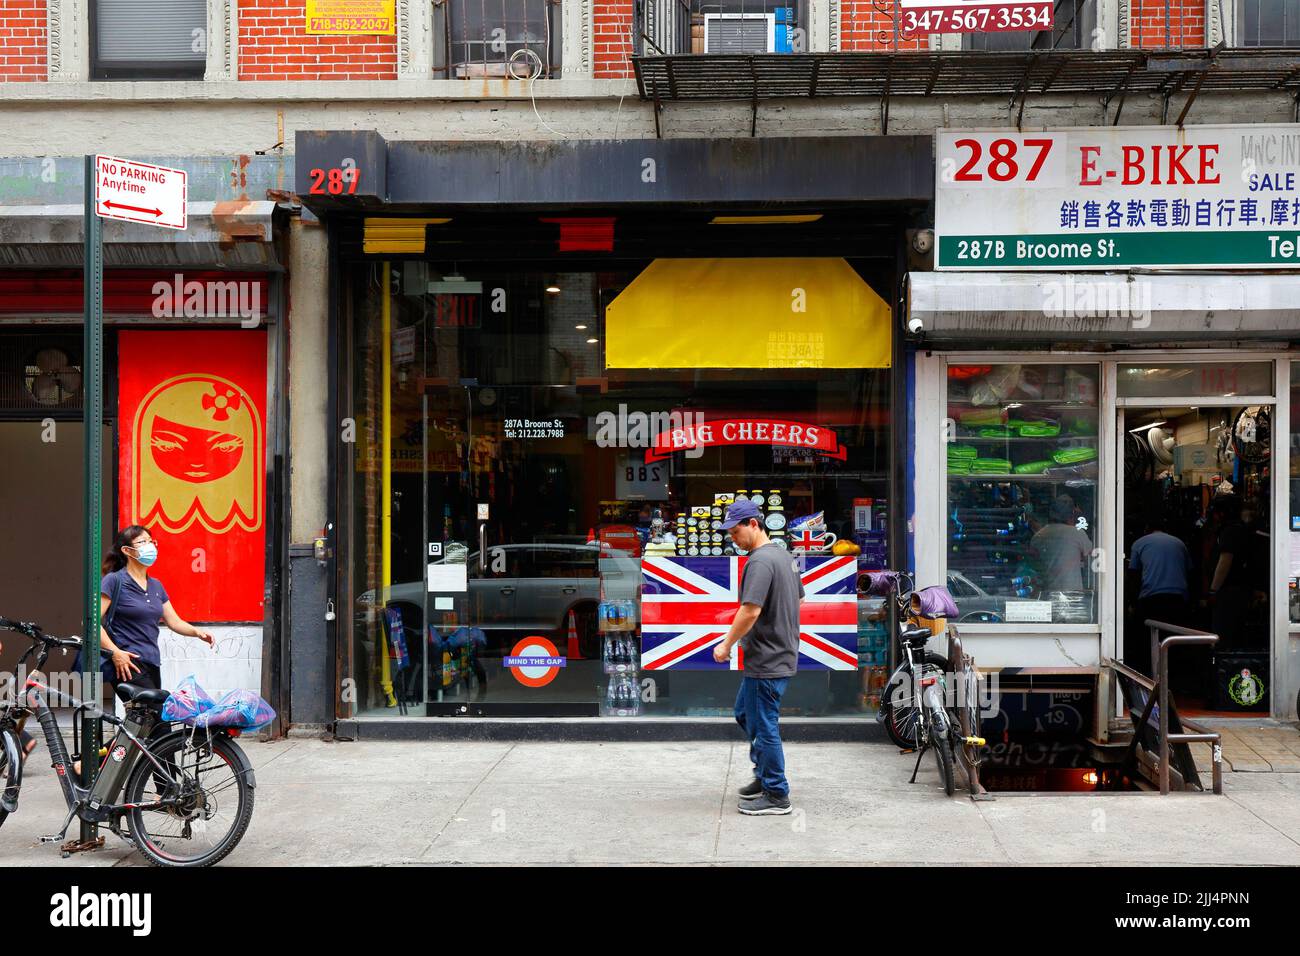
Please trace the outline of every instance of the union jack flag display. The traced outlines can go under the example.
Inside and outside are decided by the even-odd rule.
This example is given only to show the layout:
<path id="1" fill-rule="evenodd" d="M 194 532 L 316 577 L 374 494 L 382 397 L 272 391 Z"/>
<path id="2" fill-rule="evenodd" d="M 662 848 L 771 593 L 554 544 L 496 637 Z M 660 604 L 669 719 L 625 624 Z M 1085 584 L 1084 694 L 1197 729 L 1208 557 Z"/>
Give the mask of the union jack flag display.
<path id="1" fill-rule="evenodd" d="M 690 670 L 730 669 L 743 671 L 743 653 L 738 643 L 727 665 L 713 660 L 713 648 L 726 634 L 737 610 L 745 557 L 706 557 L 684 558 L 649 556 L 642 559 L 642 669 L 647 670 L 677 669 Z M 855 670 L 858 666 L 857 641 L 857 558 L 852 556 L 812 556 L 800 558 L 805 599 L 802 609 L 798 667 L 802 669 Z"/>

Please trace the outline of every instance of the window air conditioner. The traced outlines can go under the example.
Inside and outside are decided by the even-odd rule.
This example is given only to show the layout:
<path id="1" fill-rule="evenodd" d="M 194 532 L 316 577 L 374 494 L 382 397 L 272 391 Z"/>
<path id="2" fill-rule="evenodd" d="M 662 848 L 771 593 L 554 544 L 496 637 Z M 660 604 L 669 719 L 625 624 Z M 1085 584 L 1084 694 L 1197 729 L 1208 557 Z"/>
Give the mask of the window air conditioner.
<path id="1" fill-rule="evenodd" d="M 790 30 L 794 23 L 794 9 L 789 7 L 783 7 L 767 13 L 705 13 L 704 53 L 747 53 L 792 52 Z"/>

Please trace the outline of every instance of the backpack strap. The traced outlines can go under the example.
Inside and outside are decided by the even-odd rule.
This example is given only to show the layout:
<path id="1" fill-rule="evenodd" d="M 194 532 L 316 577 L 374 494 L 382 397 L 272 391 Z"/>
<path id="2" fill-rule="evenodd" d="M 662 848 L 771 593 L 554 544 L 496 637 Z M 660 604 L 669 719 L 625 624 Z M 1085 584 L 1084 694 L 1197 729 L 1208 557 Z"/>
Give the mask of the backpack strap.
<path id="1" fill-rule="evenodd" d="M 122 570 L 112 573 L 113 582 L 110 586 L 111 590 L 109 595 L 110 599 L 110 605 L 108 610 L 101 620 L 101 625 L 106 631 L 118 608 L 119 599 L 123 585 L 121 576 Z"/>

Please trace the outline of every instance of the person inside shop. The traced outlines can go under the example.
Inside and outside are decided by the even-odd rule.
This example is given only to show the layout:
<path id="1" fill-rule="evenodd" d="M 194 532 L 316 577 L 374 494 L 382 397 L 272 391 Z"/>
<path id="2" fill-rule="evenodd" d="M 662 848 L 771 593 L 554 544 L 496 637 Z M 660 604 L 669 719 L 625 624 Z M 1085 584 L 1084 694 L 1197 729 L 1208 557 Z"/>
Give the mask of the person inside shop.
<path id="1" fill-rule="evenodd" d="M 1040 568 L 1043 591 L 1083 591 L 1083 569 L 1092 555 L 1092 541 L 1078 525 L 1076 510 L 1072 498 L 1063 494 L 1054 499 L 1049 510 L 1049 522 L 1036 532 L 1030 541 L 1030 550 L 1037 559 Z"/>
<path id="2" fill-rule="evenodd" d="M 1168 532 L 1168 522 L 1163 512 L 1150 513 L 1145 522 L 1144 533 L 1131 547 L 1129 568 L 1136 580 L 1127 593 L 1136 593 L 1137 622 L 1141 631 L 1143 621 L 1154 619 L 1185 627 L 1189 609 L 1189 591 L 1188 580 L 1192 565 L 1191 553 L 1184 542 Z M 1132 645 L 1134 650 L 1148 647 L 1150 642 L 1138 641 Z M 1141 651 L 1135 657 L 1142 657 Z"/>
<path id="3" fill-rule="evenodd" d="M 1250 555 L 1252 548 L 1252 537 L 1242 518 L 1241 499 L 1233 493 L 1215 496 L 1210 508 L 1210 526 L 1215 542 L 1211 563 L 1212 575 L 1206 594 L 1211 613 L 1211 629 L 1220 639 L 1216 650 L 1241 649 L 1251 592 Z"/>
<path id="4" fill-rule="evenodd" d="M 718 663 L 726 663 L 738 641 L 744 650 L 744 673 L 735 703 L 735 718 L 750 743 L 750 759 L 754 769 L 754 780 L 740 790 L 739 812 L 748 815 L 783 815 L 792 812 L 779 729 L 780 703 L 790 680 L 797 671 L 799 640 L 799 616 L 805 593 L 790 553 L 772 543 L 765 529 L 762 513 L 752 501 L 742 498 L 729 506 L 720 527 L 729 532 L 736 547 L 747 553 L 740 586 L 740 606 L 724 639 L 715 646 L 713 656 Z"/>

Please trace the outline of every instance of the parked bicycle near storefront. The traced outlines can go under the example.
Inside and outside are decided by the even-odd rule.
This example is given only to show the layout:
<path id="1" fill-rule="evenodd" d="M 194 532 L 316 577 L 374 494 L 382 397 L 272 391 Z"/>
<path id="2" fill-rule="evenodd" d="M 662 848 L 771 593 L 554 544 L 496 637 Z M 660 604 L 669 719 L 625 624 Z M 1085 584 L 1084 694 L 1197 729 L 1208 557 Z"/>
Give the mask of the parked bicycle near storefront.
<path id="1" fill-rule="evenodd" d="M 138 849 L 149 862 L 157 866 L 192 867 L 213 865 L 237 847 L 250 823 L 254 801 L 255 778 L 251 764 L 235 740 L 240 730 L 231 727 L 170 725 L 162 715 L 169 691 L 118 683 L 114 691 L 125 706 L 125 717 L 100 712 L 96 702 L 80 700 L 49 687 L 39 673 L 53 647 L 80 649 L 82 639 L 47 636 L 37 624 L 0 618 L 0 628 L 26 636 L 32 644 L 19 661 L 19 674 L 34 657 L 30 675 L 13 700 L 0 703 L 0 825 L 17 807 L 24 769 L 18 738 L 27 720 L 34 716 L 40 725 L 69 811 L 58 834 L 42 837 L 41 842 L 62 842 L 73 819 L 102 825 Z M 71 757 L 49 702 L 71 706 L 76 716 L 95 715 L 116 729 L 88 788 L 76 781 Z"/>

